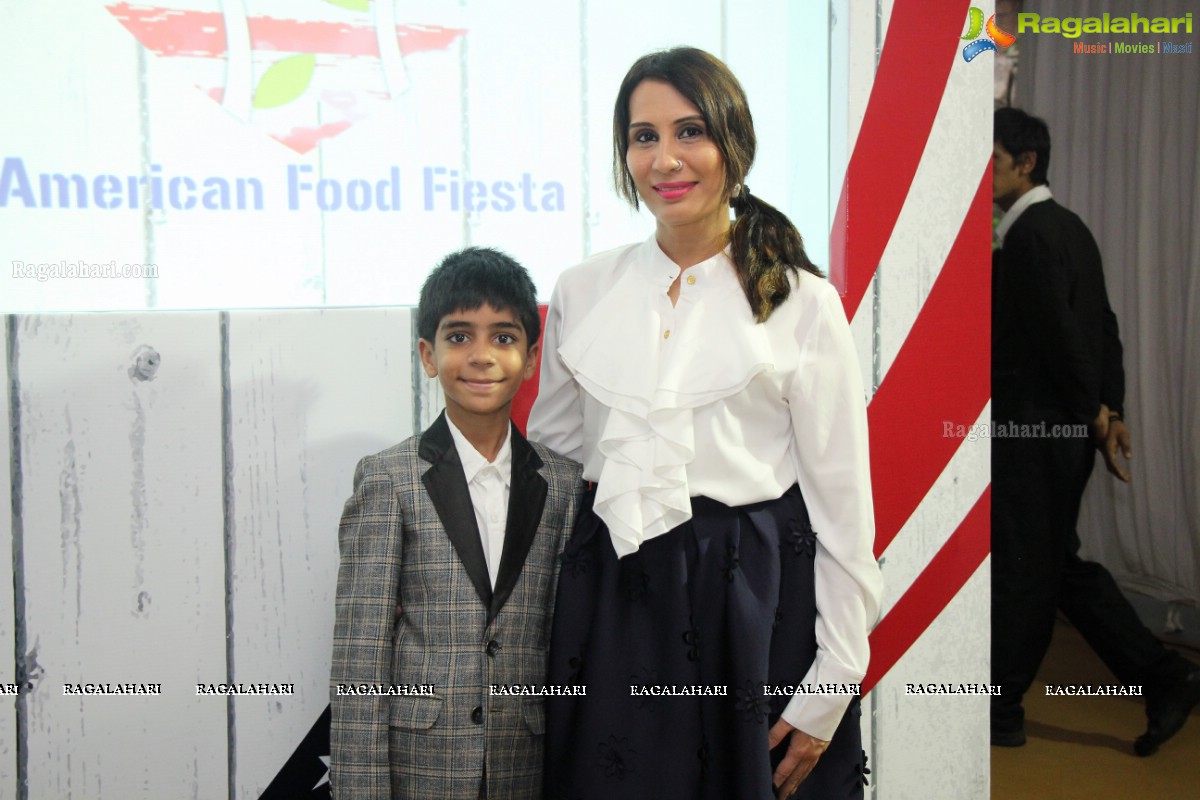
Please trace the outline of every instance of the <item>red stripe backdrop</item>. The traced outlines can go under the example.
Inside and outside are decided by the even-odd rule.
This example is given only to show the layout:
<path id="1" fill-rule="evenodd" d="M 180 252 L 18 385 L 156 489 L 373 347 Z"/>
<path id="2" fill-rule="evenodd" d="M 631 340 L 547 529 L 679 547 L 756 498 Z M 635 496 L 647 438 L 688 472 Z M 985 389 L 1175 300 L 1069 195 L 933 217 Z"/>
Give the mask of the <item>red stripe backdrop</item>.
<path id="1" fill-rule="evenodd" d="M 918 0 L 896 0 L 863 122 L 848 165 L 832 227 L 830 277 L 842 295 L 848 318 L 853 318 L 892 233 L 928 139 L 958 48 L 958 41 L 970 2 L 922 2 Z"/>

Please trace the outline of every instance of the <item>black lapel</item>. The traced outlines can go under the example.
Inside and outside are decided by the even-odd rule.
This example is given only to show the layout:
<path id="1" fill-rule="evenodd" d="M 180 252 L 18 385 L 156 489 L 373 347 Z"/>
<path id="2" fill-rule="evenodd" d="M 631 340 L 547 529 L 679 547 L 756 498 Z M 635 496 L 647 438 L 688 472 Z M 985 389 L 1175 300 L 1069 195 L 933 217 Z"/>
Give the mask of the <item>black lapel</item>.
<path id="1" fill-rule="evenodd" d="M 419 447 L 419 457 L 431 463 L 431 467 L 422 475 L 422 481 L 433 503 L 445 531 L 485 607 L 492 607 L 493 596 L 488 570 L 472 502 L 462 466 L 443 411 L 422 436 Z"/>
<path id="2" fill-rule="evenodd" d="M 512 471 L 507 519 L 501 561 L 495 589 L 490 606 L 489 622 L 496 616 L 510 596 L 519 577 L 539 525 L 548 491 L 546 480 L 538 472 L 544 463 L 514 425 L 511 432 Z"/>

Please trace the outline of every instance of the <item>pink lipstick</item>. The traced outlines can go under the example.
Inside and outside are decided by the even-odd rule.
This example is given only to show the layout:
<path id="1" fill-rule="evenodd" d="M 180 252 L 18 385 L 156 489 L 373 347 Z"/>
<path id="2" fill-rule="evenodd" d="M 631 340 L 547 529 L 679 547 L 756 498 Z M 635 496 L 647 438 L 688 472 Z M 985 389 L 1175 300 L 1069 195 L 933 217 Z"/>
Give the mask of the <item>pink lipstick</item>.
<path id="1" fill-rule="evenodd" d="M 653 185 L 654 190 L 665 200 L 673 200 L 681 198 L 694 188 L 698 184 L 695 182 L 667 182 Z"/>

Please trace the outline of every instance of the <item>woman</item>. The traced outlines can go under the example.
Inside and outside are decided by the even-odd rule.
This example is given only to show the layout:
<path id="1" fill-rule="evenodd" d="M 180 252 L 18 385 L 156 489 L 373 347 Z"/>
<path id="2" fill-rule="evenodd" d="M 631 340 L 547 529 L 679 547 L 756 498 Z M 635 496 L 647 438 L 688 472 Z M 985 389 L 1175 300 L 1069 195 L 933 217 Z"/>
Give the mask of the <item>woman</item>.
<path id="1" fill-rule="evenodd" d="M 553 699 L 547 708 L 547 798 L 721 798 L 808 797 L 861 797 L 863 762 L 854 689 L 868 666 L 867 631 L 877 617 L 882 582 L 872 552 L 873 532 L 864 397 L 851 338 L 838 297 L 805 255 L 799 234 L 785 216 L 751 194 L 743 181 L 754 159 L 755 135 L 744 91 L 724 64 L 702 50 L 679 48 L 639 58 L 621 85 L 614 112 L 614 175 L 619 192 L 635 206 L 644 201 L 657 222 L 649 240 L 597 255 L 561 275 L 547 318 L 540 391 L 529 421 L 530 437 L 583 462 L 591 499 L 564 554 L 550 656 L 550 684 L 585 684 L 586 697 Z"/>

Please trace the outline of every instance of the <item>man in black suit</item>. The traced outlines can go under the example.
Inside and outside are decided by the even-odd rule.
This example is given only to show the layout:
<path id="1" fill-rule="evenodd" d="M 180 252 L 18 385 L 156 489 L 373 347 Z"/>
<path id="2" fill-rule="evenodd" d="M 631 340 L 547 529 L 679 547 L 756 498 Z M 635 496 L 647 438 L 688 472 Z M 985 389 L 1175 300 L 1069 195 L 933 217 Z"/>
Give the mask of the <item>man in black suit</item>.
<path id="1" fill-rule="evenodd" d="M 1097 243 L 1078 216 L 1054 202 L 1046 179 L 1051 143 L 1046 123 L 1019 110 L 1005 107 L 994 113 L 993 198 L 1005 214 L 996 231 L 1000 246 L 993 253 L 993 319 L 992 414 L 997 430 L 992 442 L 992 681 L 1002 692 L 991 700 L 991 744 L 1016 747 L 1025 743 L 1021 697 L 1028 690 L 1051 640 L 1056 608 L 1061 610 L 1123 684 L 1143 687 L 1149 727 L 1134 743 L 1138 755 L 1149 755 L 1179 730 L 1200 698 L 1200 669 L 1164 646 L 1141 622 L 1109 573 L 1099 564 L 1080 560 L 1076 523 L 1082 495 L 1094 463 L 1093 445 L 1100 449 L 1110 472 L 1126 482 L 1129 478 L 1117 456 L 1131 457 L 1128 429 L 1123 420 L 1124 372 L 1116 319 L 1108 302 Z"/>

